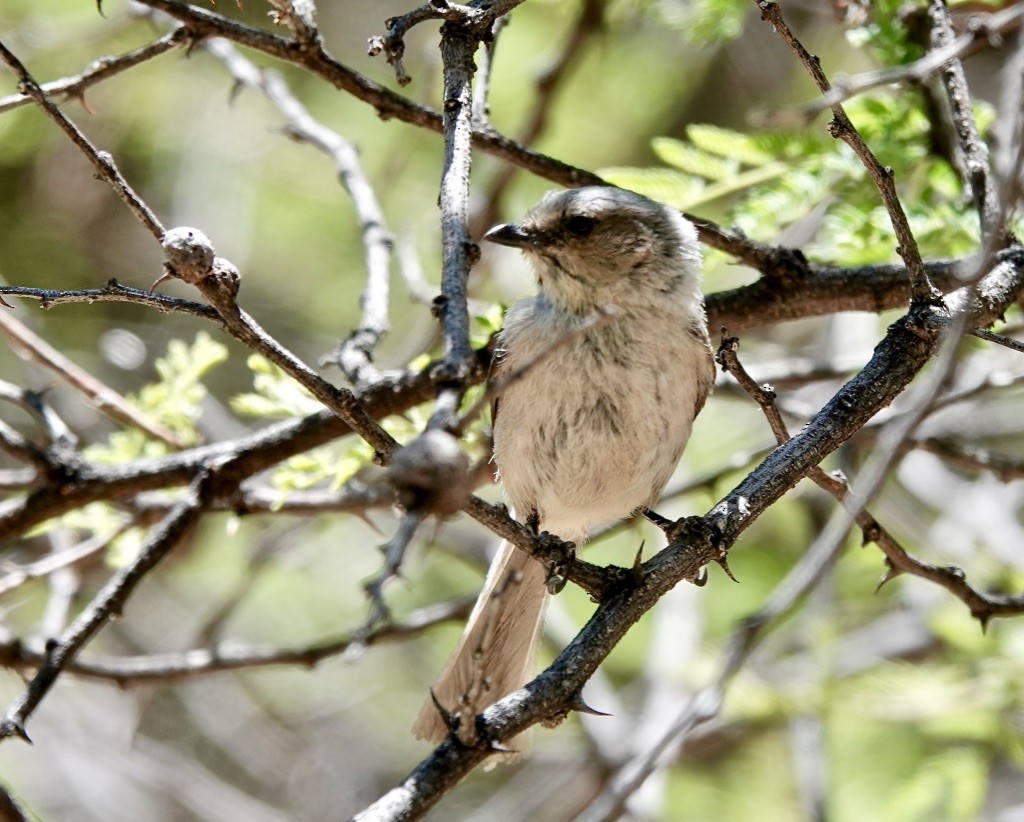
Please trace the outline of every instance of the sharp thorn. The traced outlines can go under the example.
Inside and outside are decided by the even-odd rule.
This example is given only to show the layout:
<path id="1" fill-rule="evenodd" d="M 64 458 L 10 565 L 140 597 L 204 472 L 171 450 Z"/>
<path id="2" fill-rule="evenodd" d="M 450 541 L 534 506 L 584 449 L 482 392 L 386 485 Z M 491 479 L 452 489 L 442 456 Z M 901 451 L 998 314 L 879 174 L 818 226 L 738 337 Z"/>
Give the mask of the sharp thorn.
<path id="1" fill-rule="evenodd" d="M 150 287 L 149 291 L 154 291 L 158 286 L 164 282 L 175 278 L 175 276 L 172 272 L 168 270 L 163 273 L 160 277 L 156 279 Z"/>
<path id="2" fill-rule="evenodd" d="M 33 740 L 28 735 L 23 722 L 8 718 L 0 722 L 0 739 L 10 737 L 16 737 L 29 744 L 33 744 Z"/>
<path id="3" fill-rule="evenodd" d="M 902 572 L 897 569 L 890 563 L 888 563 L 886 572 L 876 586 L 875 593 L 878 593 L 884 585 L 901 574 Z"/>
<path id="4" fill-rule="evenodd" d="M 440 701 L 432 687 L 429 691 L 432 702 L 450 733 L 454 734 L 457 730 L 460 724 L 460 718 L 459 714 L 450 712 Z"/>
<path id="5" fill-rule="evenodd" d="M 730 568 L 726 557 L 724 555 L 716 560 L 716 561 L 727 575 L 734 583 L 738 583 L 738 579 L 735 577 Z"/>
<path id="6" fill-rule="evenodd" d="M 689 581 L 697 587 L 706 587 L 709 578 L 706 566 L 703 566 L 698 570 L 697 575 Z"/>
<path id="7" fill-rule="evenodd" d="M 643 563 L 642 558 L 645 542 L 642 541 L 636 554 L 630 571 L 634 584 L 640 584 L 643 580 Z"/>
<path id="8" fill-rule="evenodd" d="M 645 541 L 642 541 L 640 544 L 634 559 L 633 566 L 634 572 L 638 571 L 642 565 L 642 558 L 643 552 L 645 545 Z"/>
<path id="9" fill-rule="evenodd" d="M 577 692 L 569 701 L 569 705 L 571 709 L 577 712 L 597 716 L 611 716 L 611 714 L 593 708 L 586 703 L 582 697 L 581 693 Z"/>

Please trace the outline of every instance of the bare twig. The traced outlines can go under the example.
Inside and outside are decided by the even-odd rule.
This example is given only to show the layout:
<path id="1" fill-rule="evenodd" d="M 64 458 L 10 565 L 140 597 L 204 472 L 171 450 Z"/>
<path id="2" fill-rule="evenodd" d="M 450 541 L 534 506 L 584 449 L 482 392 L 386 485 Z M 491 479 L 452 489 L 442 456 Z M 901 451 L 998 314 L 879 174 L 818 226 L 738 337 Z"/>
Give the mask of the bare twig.
<path id="1" fill-rule="evenodd" d="M 145 46 L 115 57 L 102 57 L 92 62 L 87 69 L 79 74 L 40 85 L 40 91 L 49 96 L 64 95 L 70 98 L 84 100 L 84 92 L 94 85 L 175 48 L 185 45 L 189 42 L 188 28 L 181 26 Z M 34 102 L 32 96 L 26 93 L 19 93 L 0 98 L 0 114 Z"/>
<path id="2" fill-rule="evenodd" d="M 373 351 L 388 329 L 389 274 L 393 241 L 386 227 L 381 206 L 362 168 L 355 145 L 313 118 L 279 75 L 259 68 L 241 54 L 227 41 L 217 38 L 206 42 L 206 50 L 223 62 L 238 83 L 261 90 L 285 117 L 289 135 L 298 140 L 306 142 L 323 152 L 333 161 L 340 180 L 351 197 L 363 236 L 368 284 L 361 300 L 362 314 L 360 325 L 341 345 L 335 359 L 347 378 L 359 389 L 381 378 L 372 361 Z"/>
<path id="3" fill-rule="evenodd" d="M 113 617 L 119 614 L 136 586 L 170 551 L 187 533 L 200 517 L 213 491 L 212 472 L 206 472 L 196 479 L 185 496 L 151 535 L 135 559 L 116 573 L 78 618 L 61 636 L 47 643 L 43 662 L 22 695 L 12 703 L 0 725 L 0 739 L 14 737 L 29 740 L 24 724 L 52 687 L 65 667 L 91 638 Z"/>
<path id="4" fill-rule="evenodd" d="M 996 333 L 980 327 L 971 329 L 969 333 L 974 336 L 987 341 L 995 343 L 1020 353 L 1024 353 L 1024 342 L 1012 338 L 1005 335 Z"/>
<path id="5" fill-rule="evenodd" d="M 829 131 L 832 136 L 843 141 L 855 152 L 876 185 L 892 224 L 898 243 L 897 251 L 905 263 L 911 287 L 912 302 L 934 302 L 940 295 L 930 282 L 917 244 L 895 188 L 892 169 L 882 166 L 854 126 L 840 103 L 836 102 L 830 106 L 834 118 L 829 125 Z M 822 93 L 827 93 L 831 87 L 817 57 L 810 54 L 789 28 L 782 15 L 780 3 L 770 0 L 753 0 L 761 11 L 762 19 L 770 23 L 783 40 L 795 53 Z"/>
<path id="6" fill-rule="evenodd" d="M 902 573 L 910 574 L 937 584 L 964 602 L 984 629 L 993 617 L 1017 616 L 1024 613 L 1024 595 L 1010 596 L 991 594 L 978 591 L 969 584 L 963 571 L 956 566 L 936 566 L 912 555 L 893 540 L 875 540 L 885 555 L 889 570 L 879 584 L 881 585 Z"/>
<path id="7" fill-rule="evenodd" d="M 366 620 L 354 633 L 355 646 L 366 645 L 365 638 L 382 627 L 391 624 L 393 620 L 390 609 L 383 596 L 384 586 L 390 581 L 399 577 L 407 549 L 425 516 L 419 512 L 409 512 L 400 519 L 399 526 L 392 538 L 380 548 L 384 558 L 384 564 L 380 572 L 362 584 L 369 601 L 370 612 Z"/>
<path id="8" fill-rule="evenodd" d="M 50 554 L 36 561 L 22 565 L 0 563 L 0 569 L 4 572 L 0 580 L 0 595 L 16 588 L 29 580 L 45 576 L 79 562 L 103 550 L 134 524 L 129 523 L 110 534 L 99 534 L 61 551 Z"/>
<path id="9" fill-rule="evenodd" d="M 984 246 L 994 242 L 996 247 L 1004 247 L 1008 238 L 994 236 L 1004 232 L 1006 227 L 997 224 L 998 207 L 994 180 L 989 163 L 988 151 L 979 134 L 971 106 L 971 99 L 963 69 L 958 57 L 953 57 L 943 63 L 941 75 L 963 156 L 967 178 L 963 182 L 972 195 L 979 216 Z M 954 41 L 952 22 L 944 0 L 929 0 L 928 13 L 931 24 L 931 43 L 933 51 L 948 48 Z M 1017 11 L 1016 17 L 1024 11 L 1024 6 L 1009 11 Z"/>
<path id="10" fill-rule="evenodd" d="M 115 302 L 129 302 L 156 309 L 166 313 L 183 313 L 207 319 L 218 320 L 219 316 L 213 308 L 201 303 L 168 296 L 152 291 L 136 289 L 122 284 L 111 278 L 103 288 L 71 290 L 56 290 L 4 285 L 0 285 L 0 296 L 15 296 L 39 300 L 42 308 L 46 309 L 59 305 L 71 303 Z"/>
<path id="11" fill-rule="evenodd" d="M 478 68 L 476 81 L 473 92 L 473 128 L 477 130 L 484 130 L 490 128 L 490 119 L 489 98 L 499 33 L 508 21 L 508 17 L 501 17 L 494 21 L 488 34 L 483 43 L 484 48 L 480 56 L 480 64 Z"/>
<path id="12" fill-rule="evenodd" d="M 960 568 L 935 566 L 912 556 L 898 542 L 865 508 L 867 496 L 852 494 L 846 480 L 839 474 L 828 475 L 819 467 L 808 473 L 809 478 L 848 509 L 853 520 L 861 529 L 865 543 L 875 542 L 885 555 L 890 571 L 882 580 L 882 585 L 900 573 L 908 573 L 938 584 L 963 601 L 983 626 L 993 617 L 1024 614 L 1024 595 L 1013 597 L 985 594 L 971 587 Z M 758 386 L 744 369 L 737 356 L 738 339 L 724 339 L 719 350 L 719 361 L 761 407 L 779 443 L 789 440 L 789 434 L 775 403 L 775 392 L 768 386 Z M 927 403 L 921 403 L 918 412 L 919 417 L 927 408 Z M 903 428 L 909 432 L 913 425 L 904 423 Z"/>
<path id="13" fill-rule="evenodd" d="M 13 348 L 24 357 L 31 360 L 56 373 L 84 395 L 97 409 L 117 422 L 136 428 L 174 448 L 180 448 L 185 445 L 175 434 L 164 426 L 149 418 L 124 397 L 77 365 L 39 337 L 30 329 L 9 313 L 0 312 L 0 333 L 7 338 Z"/>
<path id="14" fill-rule="evenodd" d="M 431 427 L 449 428 L 457 424 L 456 414 L 464 392 L 467 367 L 471 355 L 467 286 L 469 271 L 479 257 L 479 249 L 471 240 L 468 222 L 469 178 L 472 159 L 471 142 L 473 124 L 472 85 L 475 68 L 473 57 L 481 37 L 468 26 L 448 21 L 442 28 L 441 51 L 444 79 L 444 129 L 445 141 L 444 162 L 439 197 L 441 220 L 443 261 L 440 298 L 434 306 L 442 325 L 444 342 L 444 367 L 450 384 L 439 392 L 436 408 L 430 422 Z"/>
<path id="15" fill-rule="evenodd" d="M 1017 24 L 1019 18 L 1024 17 L 1024 6 L 1013 4 L 1004 9 L 974 14 L 968 20 L 965 31 L 954 39 L 930 51 L 925 56 L 905 65 L 866 72 L 853 77 L 835 80 L 831 89 L 818 100 L 802 109 L 810 117 L 821 111 L 874 88 L 906 82 L 919 83 L 934 75 L 950 62 L 972 54 L 978 46 L 988 43 L 994 44 L 1002 32 Z"/>
<path id="16" fill-rule="evenodd" d="M 146 228 L 159 240 L 163 234 L 163 227 L 154 214 L 122 176 L 110 155 L 95 148 L 78 128 L 42 90 L 15 55 L 0 41 L 0 57 L 12 70 L 18 78 L 20 91 L 33 99 L 79 148 L 96 168 L 99 178 L 107 182 Z"/>
<path id="17" fill-rule="evenodd" d="M 296 648 L 286 648 L 224 641 L 209 649 L 196 649 L 184 652 L 127 657 L 96 657 L 70 660 L 64 669 L 66 673 L 92 679 L 112 681 L 120 685 L 182 681 L 237 670 L 293 665 L 311 667 L 323 660 L 344 653 L 357 642 L 367 646 L 413 638 L 439 624 L 464 618 L 468 614 L 472 600 L 455 600 L 423 608 L 409 614 L 404 620 L 383 625 L 360 637 L 348 635 Z M 47 658 L 45 649 L 0 635 L 0 665 L 9 668 L 36 668 L 45 663 Z"/>

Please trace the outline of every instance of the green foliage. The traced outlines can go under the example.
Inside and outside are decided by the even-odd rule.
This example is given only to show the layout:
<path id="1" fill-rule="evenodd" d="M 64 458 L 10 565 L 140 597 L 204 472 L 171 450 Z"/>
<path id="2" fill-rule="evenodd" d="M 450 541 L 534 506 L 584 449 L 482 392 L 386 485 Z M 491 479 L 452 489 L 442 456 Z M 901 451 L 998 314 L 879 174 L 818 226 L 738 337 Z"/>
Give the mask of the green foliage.
<path id="1" fill-rule="evenodd" d="M 852 265 L 887 262 L 895 258 L 893 231 L 876 189 L 859 159 L 844 145 L 820 133 L 781 131 L 747 134 L 705 125 L 691 125 L 686 129 L 687 141 L 659 137 L 652 141 L 653 150 L 668 167 L 649 169 L 607 169 L 603 172 L 612 181 L 687 211 L 723 199 L 735 224 L 753 238 L 771 242 L 788 226 L 811 219 L 817 228 L 807 250 L 831 262 Z M 929 153 L 928 124 L 914 94 L 857 98 L 846 106 L 851 118 L 882 163 L 893 168 L 902 201 L 923 252 L 929 256 L 952 256 L 968 252 L 978 242 L 977 214 L 962 194 L 958 178 L 944 160 Z M 992 119 L 989 110 L 978 111 L 982 127 Z"/>
<path id="2" fill-rule="evenodd" d="M 887 65 L 896 65 L 909 62 L 922 56 L 924 52 L 923 46 L 908 36 L 905 14 L 914 7 L 909 5 L 903 0 L 876 0 L 872 3 L 870 17 L 863 27 L 850 30 L 847 35 L 851 43 L 858 46 L 869 46 L 880 60 Z"/>
<path id="3" fill-rule="evenodd" d="M 735 39 L 742 32 L 745 19 L 753 6 L 748 0 L 664 0 L 656 5 L 657 13 L 663 21 L 684 34 L 687 39 L 696 44 L 711 44 Z"/>
<path id="4" fill-rule="evenodd" d="M 253 392 L 234 395 L 230 404 L 233 411 L 242 416 L 262 418 L 290 418 L 308 415 L 322 409 L 321 404 L 303 387 L 281 369 L 261 355 L 252 353 L 247 360 L 247 365 L 253 374 Z"/>
<path id="5" fill-rule="evenodd" d="M 159 380 L 146 385 L 136 394 L 129 394 L 127 399 L 141 410 L 147 417 L 169 429 L 185 444 L 195 444 L 200 439 L 196 426 L 207 391 L 202 380 L 211 369 L 227 359 L 227 349 L 205 332 L 199 332 L 191 346 L 180 340 L 171 340 L 165 356 L 156 360 L 155 367 Z M 165 444 L 151 440 L 142 432 L 136 429 L 129 429 L 113 433 L 106 444 L 93 446 L 86 450 L 86 457 L 98 463 L 116 464 L 143 457 L 160 457 L 168 451 Z"/>
<path id="6" fill-rule="evenodd" d="M 983 807 L 987 785 L 988 770 L 986 761 L 973 749 L 956 747 L 925 759 L 917 772 L 909 777 L 894 793 L 891 811 L 897 818 L 912 820 L 975 820 Z"/>
<path id="7" fill-rule="evenodd" d="M 476 310 L 471 313 L 471 341 L 474 346 L 482 346 L 487 344 L 493 335 L 497 334 L 503 326 L 505 313 L 507 306 L 500 303 L 490 303 Z"/>
<path id="8" fill-rule="evenodd" d="M 272 484 L 281 491 L 283 501 L 289 491 L 302 490 L 325 484 L 334 489 L 339 488 L 360 469 L 372 461 L 373 449 L 360 439 L 351 443 L 327 445 L 292 457 L 277 467 L 271 474 Z M 247 359 L 247 364 L 253 375 L 253 391 L 233 396 L 230 403 L 232 410 L 239 415 L 264 419 L 301 417 L 320 411 L 323 407 L 309 392 L 281 369 L 262 356 L 254 354 Z M 398 426 L 390 425 L 392 435 L 399 436 Z"/>
<path id="9" fill-rule="evenodd" d="M 601 170 L 602 176 L 616 184 L 634 190 L 683 210 L 690 210 L 765 182 L 785 173 L 789 165 L 779 161 L 755 138 L 737 132 L 706 125 L 692 125 L 687 128 L 688 142 L 660 136 L 652 141 L 652 148 L 660 159 L 673 168 L 659 169 L 612 168 Z"/>
<path id="10" fill-rule="evenodd" d="M 199 332 L 191 346 L 180 340 L 171 340 L 165 357 L 157 359 L 154 366 L 159 379 L 146 385 L 136 394 L 128 394 L 126 398 L 151 420 L 169 429 L 185 444 L 199 443 L 200 436 L 196 426 L 208 391 L 202 381 L 209 371 L 227 359 L 227 349 L 204 332 Z M 94 463 L 114 465 L 143 458 L 158 458 L 166 455 L 170 449 L 165 443 L 151 439 L 137 428 L 124 428 L 111 434 L 105 443 L 92 445 L 84 449 L 85 456 Z M 65 515 L 59 522 L 64 527 L 96 535 L 113 535 L 127 524 L 128 516 L 106 503 L 95 503 Z M 117 568 L 135 555 L 144 537 L 145 529 L 134 528 L 112 540 L 106 560 Z"/>

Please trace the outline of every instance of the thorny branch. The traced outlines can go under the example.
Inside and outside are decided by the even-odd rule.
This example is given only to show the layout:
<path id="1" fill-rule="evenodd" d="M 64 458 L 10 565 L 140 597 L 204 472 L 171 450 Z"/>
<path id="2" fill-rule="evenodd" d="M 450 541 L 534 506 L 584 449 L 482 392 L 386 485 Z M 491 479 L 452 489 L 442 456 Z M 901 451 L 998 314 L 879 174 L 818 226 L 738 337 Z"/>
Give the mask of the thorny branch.
<path id="1" fill-rule="evenodd" d="M 211 648 L 199 648 L 184 652 L 123 657 L 74 658 L 66 663 L 65 672 L 86 678 L 111 681 L 119 685 L 182 681 L 236 670 L 298 665 L 312 667 L 323 660 L 343 654 L 355 645 L 368 646 L 413 638 L 442 623 L 465 618 L 472 604 L 469 600 L 458 600 L 430 606 L 413 612 L 402 620 L 383 625 L 359 636 L 347 635 L 299 647 L 289 648 L 224 641 Z M 0 666 L 22 670 L 37 669 L 47 662 L 46 648 L 0 634 Z"/>
<path id="2" fill-rule="evenodd" d="M 99 178 L 107 182 L 146 228 L 159 240 L 163 234 L 163 227 L 157 218 L 123 177 L 108 153 L 97 150 L 77 127 L 43 91 L 20 61 L 4 44 L 0 42 L 0 58 L 8 65 L 18 78 L 21 91 L 32 99 L 68 136 L 80 149 L 95 167 Z"/>
<path id="3" fill-rule="evenodd" d="M 759 610 L 742 620 L 729 639 L 726 655 L 714 680 L 694 694 L 680 714 L 657 740 L 645 750 L 619 765 L 607 780 L 606 788 L 589 803 L 585 811 L 577 817 L 578 822 L 613 822 L 621 818 L 627 801 L 657 769 L 671 762 L 693 731 L 720 715 L 728 686 L 769 632 L 780 624 L 783 617 L 795 610 L 818 584 L 837 560 L 842 548 L 841 543 L 831 544 L 819 538 L 773 591 Z"/>
<path id="4" fill-rule="evenodd" d="M 444 368 L 449 383 L 439 392 L 436 408 L 429 425 L 450 429 L 457 424 L 456 415 L 463 396 L 471 351 L 467 289 L 469 271 L 479 257 L 479 250 L 470 237 L 468 218 L 469 180 L 472 159 L 471 140 L 473 123 L 472 84 L 475 71 L 474 56 L 482 35 L 479 31 L 459 22 L 449 21 L 442 27 L 441 52 L 444 80 L 444 161 L 439 196 L 441 212 L 442 265 L 441 296 L 434 306 L 442 325 L 444 342 Z"/>
<path id="5" fill-rule="evenodd" d="M 0 295 L 23 297 L 39 301 L 42 308 L 46 309 L 59 305 L 72 303 L 115 302 L 127 302 L 153 308 L 166 313 L 178 312 L 213 320 L 219 319 L 217 312 L 210 306 L 200 303 L 164 295 L 153 291 L 142 290 L 123 285 L 113 278 L 103 288 L 71 290 L 56 290 L 4 285 L 0 287 Z"/>
<path id="6" fill-rule="evenodd" d="M 920 82 L 932 76 L 952 61 L 968 56 L 978 47 L 987 43 L 995 45 L 1001 33 L 1017 25 L 1020 18 L 1024 16 L 1024 5 L 1014 4 L 997 11 L 975 13 L 970 19 L 964 32 L 915 61 L 905 65 L 865 72 L 852 77 L 834 81 L 830 90 L 818 100 L 804 107 L 806 114 L 812 115 L 871 89 L 904 82 Z"/>
<path id="7" fill-rule="evenodd" d="M 278 366 L 302 385 L 328 408 L 344 420 L 375 449 L 377 462 L 384 464 L 398 445 L 361 405 L 351 390 L 336 387 L 324 379 L 273 338 L 250 316 L 238 306 L 236 299 L 240 284 L 240 274 L 229 261 L 215 255 L 209 240 L 196 229 L 179 227 L 165 233 L 162 238 L 167 276 L 177 277 L 197 287 L 216 311 L 225 329 L 234 337 Z"/>
<path id="8" fill-rule="evenodd" d="M 900 393 L 938 350 L 941 332 L 951 322 L 945 308 L 917 303 L 904 318 L 892 325 L 863 370 L 839 390 L 800 433 L 778 448 L 706 515 L 677 522 L 677 537 L 667 548 L 642 565 L 639 581 L 620 587 L 602 601 L 584 628 L 548 669 L 523 689 L 497 702 L 475 718 L 479 745 L 467 746 L 452 738 L 444 742 L 398 786 L 355 817 L 361 821 L 411 819 L 421 815 L 474 768 L 493 754 L 496 746 L 536 723 L 564 715 L 597 667 L 636 621 L 679 581 L 695 578 L 704 564 L 721 559 L 749 525 Z M 1024 289 L 1024 266 L 1016 259 L 999 264 L 980 284 L 987 301 L 979 303 L 960 290 L 951 302 L 957 312 L 967 311 L 975 324 L 988 324 Z"/>
<path id="9" fill-rule="evenodd" d="M 146 416 L 121 395 L 74 363 L 39 337 L 25 325 L 8 313 L 0 313 L 0 335 L 4 336 L 15 351 L 59 375 L 84 395 L 97 408 L 112 419 L 140 430 L 174 448 L 180 448 L 184 445 L 173 432 Z"/>
<path id="10" fill-rule="evenodd" d="M 184 27 L 179 27 L 149 44 L 140 48 L 116 57 L 105 57 L 97 59 L 85 70 L 77 75 L 42 84 L 39 89 L 47 96 L 63 95 L 72 99 L 84 100 L 84 92 L 94 85 L 166 52 L 180 47 L 188 43 L 188 30 Z M 19 93 L 0 98 L 0 114 L 33 102 L 33 97 L 27 93 Z"/>
<path id="11" fill-rule="evenodd" d="M 889 569 L 880 586 L 902 572 L 921 577 L 942 586 L 963 601 L 984 627 L 992 617 L 1024 614 L 1024 595 L 1012 597 L 982 593 L 971 587 L 961 569 L 953 567 L 938 567 L 910 555 L 889 532 L 867 511 L 862 508 L 851 512 L 863 535 L 864 544 L 875 543 L 885 555 Z M 738 360 L 738 338 L 724 338 L 717 354 L 720 364 L 761 407 L 779 445 L 789 440 L 790 436 L 782 416 L 777 407 L 775 391 L 768 385 L 758 386 Z M 806 476 L 843 505 L 848 506 L 851 497 L 848 483 L 839 473 L 829 474 L 819 467 L 815 467 Z M 931 441 L 917 445 L 931 451 Z"/>
<path id="12" fill-rule="evenodd" d="M 995 343 L 1020 353 L 1024 353 L 1024 342 L 983 328 L 973 328 L 969 333 L 983 340 Z"/>
<path id="13" fill-rule="evenodd" d="M 373 364 L 373 352 L 388 330 L 388 303 L 391 257 L 393 240 L 386 226 L 381 206 L 363 170 L 354 144 L 316 120 L 295 96 L 281 77 L 274 72 L 260 69 L 242 55 L 227 41 L 217 38 L 205 43 L 206 50 L 224 63 L 238 84 L 258 89 L 272 102 L 285 117 L 289 135 L 299 141 L 307 142 L 327 155 L 333 161 L 340 180 L 351 197 L 363 236 L 367 277 L 367 286 L 361 299 L 362 315 L 360 326 L 342 342 L 334 358 L 349 381 L 359 389 L 378 381 L 382 376 Z"/>
<path id="14" fill-rule="evenodd" d="M 76 620 L 61 636 L 47 643 L 43 660 L 22 696 L 13 702 L 0 724 L 0 739 L 15 736 L 29 741 L 24 724 L 52 687 L 67 664 L 71 662 L 84 645 L 113 617 L 118 616 L 137 585 L 153 567 L 167 555 L 199 520 L 213 491 L 212 473 L 207 472 L 196 479 L 185 496 L 154 531 L 135 559 L 116 573 Z"/>
<path id="15" fill-rule="evenodd" d="M 929 279 L 919 249 L 896 191 L 892 169 L 882 166 L 854 126 L 840 102 L 830 105 L 833 117 L 829 125 L 830 135 L 846 143 L 862 162 L 878 189 L 893 227 L 898 243 L 897 251 L 906 264 L 913 302 L 932 302 L 939 296 Z M 829 93 L 831 86 L 820 65 L 820 60 L 809 52 L 791 31 L 782 16 L 781 4 L 772 0 L 753 0 L 761 11 L 762 19 L 770 23 L 788 46 L 792 49 L 823 94 Z"/>
<path id="16" fill-rule="evenodd" d="M 958 57 L 954 57 L 942 66 L 941 75 L 963 156 L 967 177 L 964 181 L 965 188 L 972 194 L 979 217 L 984 245 L 992 242 L 994 247 L 1004 247 L 1009 238 L 994 236 L 1003 232 L 1005 228 L 996 224 L 999 210 L 996 196 L 995 183 L 990 169 L 987 148 L 981 139 L 971 108 L 971 99 L 963 68 Z M 949 46 L 954 40 L 952 23 L 944 0 L 929 0 L 928 13 L 932 25 L 931 39 L 933 49 L 940 50 Z"/>
<path id="17" fill-rule="evenodd" d="M 954 263 L 923 264 L 913 245 L 908 252 L 894 218 L 916 303 L 906 317 L 894 324 L 863 371 L 851 380 L 795 438 L 787 440 L 705 517 L 680 521 L 677 540 L 630 576 L 567 559 L 567 574 L 601 602 L 591 622 L 549 669 L 528 687 L 486 710 L 478 719 L 482 747 L 469 748 L 447 741 L 400 787 L 369 809 L 363 818 L 405 818 L 422 812 L 503 741 L 535 722 L 562 717 L 575 704 L 581 686 L 628 628 L 679 580 L 692 577 L 703 564 L 720 558 L 756 517 L 805 475 L 813 476 L 820 461 L 894 398 L 937 351 L 940 332 L 950 324 L 946 312 L 931 304 L 929 278 L 954 286 Z M 245 478 L 287 456 L 351 431 L 347 417 L 323 413 L 238 440 L 115 468 L 80 465 L 54 485 L 0 505 L 0 529 L 16 535 L 32 523 L 96 499 L 134 496 L 144 491 L 193 482 L 189 497 L 171 512 L 148 545 L 161 556 L 171 547 L 160 538 L 180 518 L 182 531 L 204 511 L 239 498 L 239 485 Z M 799 251 L 761 245 L 709 223 L 700 223 L 701 239 L 768 274 L 758 284 L 708 300 L 713 328 L 732 311 L 738 328 L 836 309 L 836 303 L 874 310 L 901 304 L 908 287 L 894 283 L 899 267 L 872 268 L 877 284 L 869 288 L 856 283 L 847 297 L 841 283 L 855 283 L 851 270 L 830 270 L 807 262 Z M 450 135 L 446 118 L 378 87 L 328 57 L 316 36 L 286 40 L 170 0 L 144 0 L 185 20 L 193 37 L 219 34 L 301 66 L 376 106 L 379 111 Z M 226 261 L 215 261 L 196 283 L 213 307 L 147 296 L 128 300 L 220 320 L 240 339 L 285 361 L 304 383 L 312 379 L 235 304 L 236 281 Z M 1019 296 L 1024 281 L 1019 254 L 1003 254 L 975 292 L 960 291 L 948 304 L 972 324 L 987 325 Z M 372 419 L 426 400 L 449 377 L 441 368 L 367 385 L 357 404 Z M 72 630 L 36 657 L 38 701 L 60 671 L 76 666 L 75 653 L 132 590 L 126 582 L 120 592 L 98 598 L 85 614 L 87 635 L 79 642 Z M 600 181 L 592 175 L 537 154 L 489 130 L 462 131 L 460 146 L 469 142 L 556 181 L 571 185 Z M 558 546 L 544 545 L 498 507 L 471 498 L 464 504 L 472 515 L 525 549 L 558 562 Z M 889 561 L 910 563 L 924 576 L 949 587 L 951 571 L 927 565 L 904 554 Z M 36 705 L 13 706 L 2 733 L 24 735 L 24 720 Z M 465 347 L 459 354 L 473 369 L 463 384 L 482 378 L 484 356 Z M 791 45 L 828 89 L 816 61 L 793 39 Z M 443 6 L 459 15 L 466 9 L 497 13 L 501 4 L 477 3 L 467 7 Z M 988 600 L 977 594 L 993 616 L 1016 602 Z M 780 301 L 759 315 L 756 298 L 765 293 Z M 338 404 L 337 390 L 324 382 L 322 402 Z M 126 298 L 116 283 L 98 299 Z M 71 301 L 70 292 L 48 292 L 57 301 Z M 215 669 L 217 661 L 205 656 L 197 665 Z M 964 590 L 953 590 L 981 617 Z M 47 300 L 38 290 L 20 289 L 21 294 Z M 375 432 L 364 418 L 354 425 Z M 177 660 L 179 673 L 193 662 Z M 384 440 L 383 455 L 394 445 Z"/>

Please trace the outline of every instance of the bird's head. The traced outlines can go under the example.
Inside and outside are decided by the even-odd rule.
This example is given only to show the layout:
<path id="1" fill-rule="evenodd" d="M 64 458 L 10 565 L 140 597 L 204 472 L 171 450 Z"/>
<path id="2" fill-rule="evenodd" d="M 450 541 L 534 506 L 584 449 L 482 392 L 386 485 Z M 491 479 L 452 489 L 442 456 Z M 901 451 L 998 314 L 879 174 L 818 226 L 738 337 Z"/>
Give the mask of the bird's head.
<path id="1" fill-rule="evenodd" d="M 484 235 L 485 240 L 523 250 L 535 269 L 542 293 L 553 302 L 569 308 L 585 310 L 593 306 L 612 303 L 624 308 L 634 304 L 650 304 L 674 296 L 685 299 L 694 294 L 699 302 L 698 278 L 701 259 L 695 228 L 675 210 L 627 190 L 596 186 L 547 193 L 520 223 L 498 225 Z"/>

